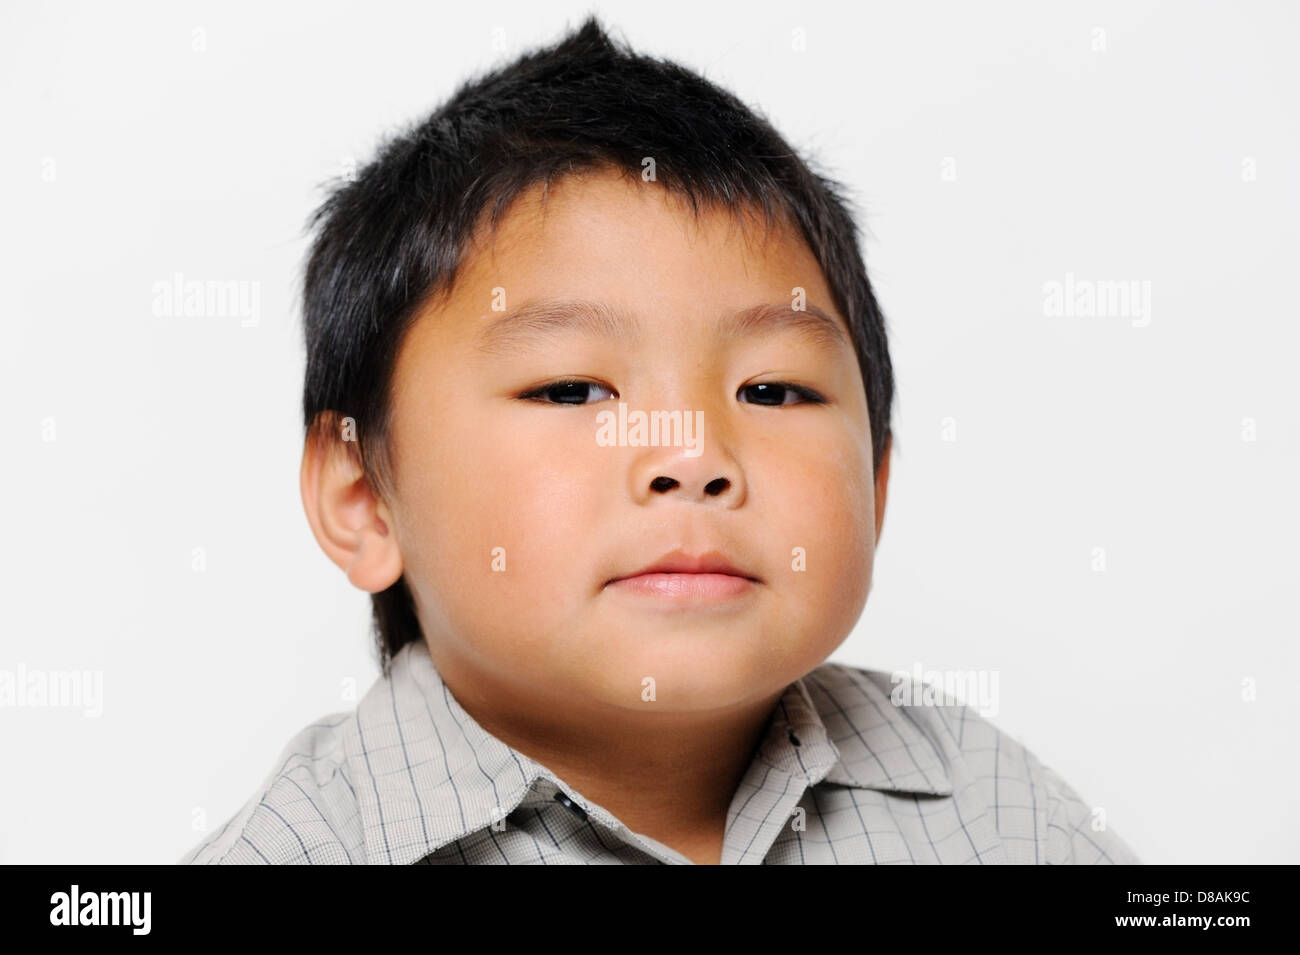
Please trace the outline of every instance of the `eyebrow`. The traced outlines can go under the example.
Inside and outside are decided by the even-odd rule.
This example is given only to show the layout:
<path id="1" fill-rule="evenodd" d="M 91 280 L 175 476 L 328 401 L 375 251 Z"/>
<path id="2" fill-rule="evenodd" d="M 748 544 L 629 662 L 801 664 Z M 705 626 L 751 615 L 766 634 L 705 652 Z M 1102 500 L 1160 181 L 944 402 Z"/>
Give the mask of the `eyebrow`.
<path id="1" fill-rule="evenodd" d="M 644 326 L 636 314 L 601 302 L 538 300 L 529 302 L 503 313 L 481 328 L 475 342 L 476 348 L 486 355 L 500 356 L 524 350 L 560 333 L 578 334 L 618 342 L 643 334 Z M 781 331 L 793 331 L 810 344 L 833 350 L 842 347 L 854 348 L 840 321 L 816 305 L 807 303 L 801 310 L 785 303 L 761 303 L 718 318 L 716 328 L 731 339 L 774 334 Z"/>

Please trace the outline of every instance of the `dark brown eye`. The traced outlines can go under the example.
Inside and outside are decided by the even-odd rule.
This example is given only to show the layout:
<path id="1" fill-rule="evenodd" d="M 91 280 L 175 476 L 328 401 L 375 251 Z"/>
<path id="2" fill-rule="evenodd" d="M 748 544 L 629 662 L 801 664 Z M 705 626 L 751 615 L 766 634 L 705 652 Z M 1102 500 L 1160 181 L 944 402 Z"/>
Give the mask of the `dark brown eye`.
<path id="1" fill-rule="evenodd" d="M 582 380 L 565 380 L 547 384 L 531 390 L 517 397 L 526 400 L 530 400 L 541 403 L 579 405 L 586 404 L 590 389 L 594 388 L 606 391 L 612 396 L 614 392 L 605 386 Z"/>
<path id="2" fill-rule="evenodd" d="M 783 382 L 774 382 L 742 386 L 737 395 L 752 394 L 755 400 L 745 402 L 773 406 L 778 406 L 803 402 L 816 404 L 825 402 L 824 398 L 816 392 L 805 387 Z M 787 400 L 792 397 L 798 400 L 793 401 Z"/>

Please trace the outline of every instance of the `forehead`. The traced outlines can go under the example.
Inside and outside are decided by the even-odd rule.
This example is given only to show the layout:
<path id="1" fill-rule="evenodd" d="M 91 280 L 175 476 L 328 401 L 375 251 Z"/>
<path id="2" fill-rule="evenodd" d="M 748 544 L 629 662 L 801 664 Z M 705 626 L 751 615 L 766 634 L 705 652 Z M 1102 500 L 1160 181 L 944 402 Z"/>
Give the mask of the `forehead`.
<path id="1" fill-rule="evenodd" d="M 659 308 L 671 308 L 675 314 L 695 308 L 703 312 L 734 311 L 763 302 L 791 302 L 800 288 L 806 301 L 833 313 L 830 291 L 819 266 L 803 238 L 785 222 L 776 222 L 767 230 L 758 211 L 701 207 L 697 216 L 684 199 L 655 183 L 645 183 L 618 173 L 601 171 L 575 175 L 524 191 L 507 209 L 495 230 L 481 223 L 462 260 L 455 285 L 442 304 L 458 311 L 466 307 L 476 315 L 515 306 L 531 300 L 604 302 L 619 313 L 653 315 Z"/>
<path id="2" fill-rule="evenodd" d="M 796 247 L 811 260 L 810 252 L 785 221 L 765 231 L 759 211 L 749 206 L 691 208 L 688 199 L 654 182 L 644 182 L 620 170 L 599 169 L 575 173 L 548 184 L 535 184 L 516 197 L 493 230 L 485 217 L 476 230 L 470 253 L 478 261 L 498 268 L 504 256 L 590 254 L 611 246 L 621 252 L 636 251 L 640 260 L 676 250 L 690 249 L 694 255 L 717 255 L 725 251 L 755 259 L 787 257 Z"/>
<path id="3" fill-rule="evenodd" d="M 847 323 L 834 307 L 824 275 L 803 238 L 783 221 L 766 228 L 759 212 L 701 207 L 698 217 L 686 201 L 661 186 L 615 172 L 595 171 L 532 187 L 510 204 L 492 231 L 485 215 L 463 257 L 453 287 L 423 305 L 398 354 L 395 387 L 411 375 L 410 362 L 458 365 L 467 373 L 479 364 L 531 353 L 533 347 L 601 338 L 621 345 L 668 340 L 688 354 L 711 344 L 757 339 L 758 334 L 779 334 L 784 325 L 835 363 L 853 363 L 854 349 Z M 798 292 L 804 312 L 791 311 Z"/>

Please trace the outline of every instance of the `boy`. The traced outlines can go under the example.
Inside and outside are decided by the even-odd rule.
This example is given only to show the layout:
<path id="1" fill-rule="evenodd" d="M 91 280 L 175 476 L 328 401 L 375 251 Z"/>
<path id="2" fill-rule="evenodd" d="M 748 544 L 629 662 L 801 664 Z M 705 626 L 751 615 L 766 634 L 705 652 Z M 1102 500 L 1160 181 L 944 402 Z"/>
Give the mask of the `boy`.
<path id="1" fill-rule="evenodd" d="M 1136 863 L 1114 831 L 1093 831 L 1091 807 L 1029 752 L 964 705 L 894 706 L 888 674 L 824 662 L 850 632 L 865 605 L 886 502 L 893 383 L 884 323 L 863 265 L 852 220 L 832 183 L 812 173 L 770 126 L 729 94 L 679 66 L 634 55 L 589 19 L 571 36 L 463 86 L 425 122 L 396 139 L 320 208 L 305 278 L 306 368 L 302 494 L 311 529 L 326 554 L 372 597 L 383 674 L 354 711 L 331 715 L 296 735 L 246 807 L 184 857 L 184 863 L 573 863 Z"/>

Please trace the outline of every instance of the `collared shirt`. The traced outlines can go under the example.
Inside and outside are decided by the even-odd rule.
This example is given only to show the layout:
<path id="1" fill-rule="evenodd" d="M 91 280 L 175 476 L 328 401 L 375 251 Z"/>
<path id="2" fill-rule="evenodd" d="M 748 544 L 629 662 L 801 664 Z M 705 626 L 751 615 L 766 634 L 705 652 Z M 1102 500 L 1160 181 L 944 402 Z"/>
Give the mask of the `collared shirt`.
<path id="1" fill-rule="evenodd" d="M 765 726 L 765 732 L 729 806 L 721 862 L 725 864 L 1137 864 L 1141 860 L 1074 790 L 1017 741 L 965 704 L 895 706 L 889 673 L 826 662 L 787 687 Z M 353 711 L 334 714 L 304 728 L 286 745 L 274 769 L 242 809 L 178 860 L 183 864 L 693 864 L 685 855 L 627 826 L 541 765 L 484 730 L 463 709 L 438 674 L 423 642 L 406 645 Z"/>

